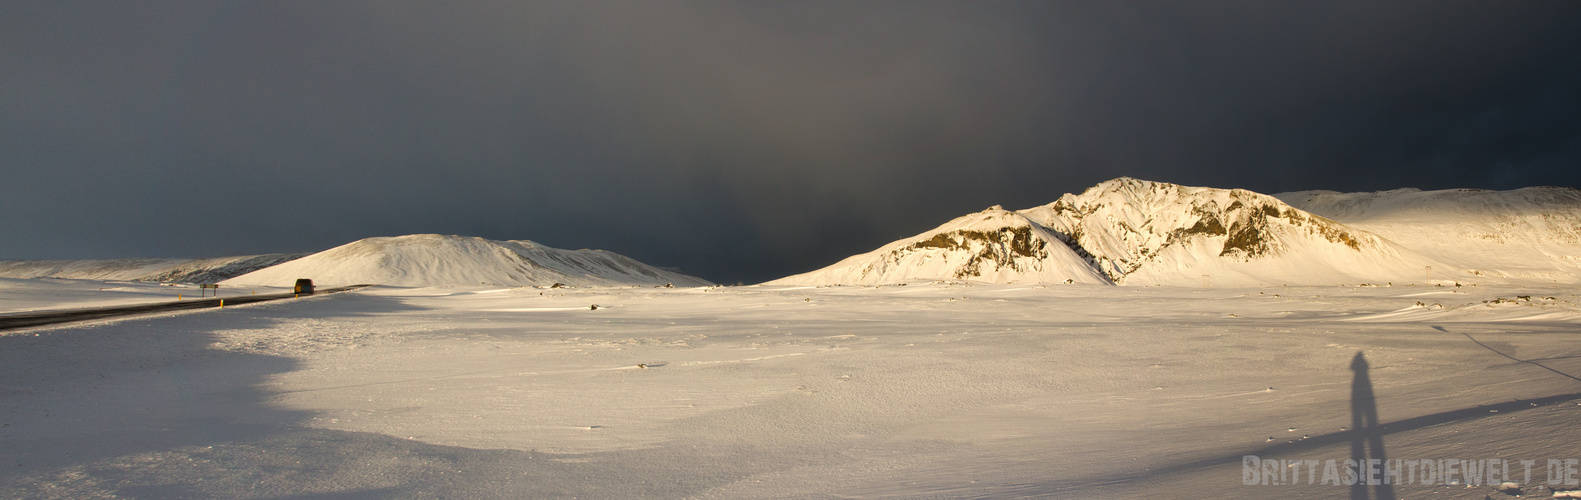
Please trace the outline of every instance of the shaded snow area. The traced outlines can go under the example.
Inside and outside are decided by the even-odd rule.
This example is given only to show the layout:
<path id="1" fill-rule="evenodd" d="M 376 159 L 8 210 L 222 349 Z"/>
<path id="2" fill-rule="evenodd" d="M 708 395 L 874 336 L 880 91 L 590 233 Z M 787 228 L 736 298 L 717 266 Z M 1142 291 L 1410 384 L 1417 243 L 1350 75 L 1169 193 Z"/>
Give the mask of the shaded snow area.
<path id="1" fill-rule="evenodd" d="M 615 253 L 601 250 L 567 250 L 552 248 L 526 240 L 502 241 L 451 235 L 421 234 L 395 237 L 368 238 L 224 281 L 226 285 L 254 285 L 289 286 L 298 278 L 312 279 L 320 286 L 367 284 L 402 286 L 484 285 L 551 286 L 556 283 L 580 286 L 645 285 L 704 286 L 713 284 L 700 278 L 656 268 Z"/>
<path id="2" fill-rule="evenodd" d="M 1095 285 L 995 285 L 912 282 L 905 286 L 676 288 L 382 287 L 285 301 L 0 333 L 0 497 L 375 497 L 782 498 L 1041 497 L 1066 498 L 1353 498 L 1351 487 L 1331 484 L 1261 484 L 1290 461 L 1346 460 L 1356 455 L 1425 461 L 1499 459 L 1538 461 L 1529 482 L 1518 464 L 1494 482 L 1393 486 L 1398 498 L 1502 498 L 1500 481 L 1518 482 L 1527 495 L 1547 496 L 1543 460 L 1581 458 L 1581 306 L 1572 288 L 1289 286 L 1202 289 Z M 61 306 L 86 306 L 95 296 L 44 280 L 11 280 L 5 293 L 59 297 Z M 1276 466 L 1248 482 L 1244 455 Z"/>

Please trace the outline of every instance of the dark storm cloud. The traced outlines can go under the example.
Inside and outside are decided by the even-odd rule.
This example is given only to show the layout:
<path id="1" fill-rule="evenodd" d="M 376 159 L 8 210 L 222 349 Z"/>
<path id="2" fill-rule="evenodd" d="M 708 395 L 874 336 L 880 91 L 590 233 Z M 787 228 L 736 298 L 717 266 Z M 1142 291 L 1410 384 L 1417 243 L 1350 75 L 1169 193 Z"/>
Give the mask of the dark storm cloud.
<path id="1" fill-rule="evenodd" d="M 1116 175 L 1260 191 L 1581 185 L 1581 33 L 1581 7 L 1565 2 L 1216 3 L 1198 2 L 949 3 L 885 2 L 713 3 L 398 3 L 394 2 L 118 3 L 35 2 L 0 5 L 0 258 L 187 256 L 314 250 L 369 236 L 433 231 L 614 250 L 658 265 L 681 265 L 713 280 L 752 282 L 811 269 L 989 205 L 1033 206 Z"/>

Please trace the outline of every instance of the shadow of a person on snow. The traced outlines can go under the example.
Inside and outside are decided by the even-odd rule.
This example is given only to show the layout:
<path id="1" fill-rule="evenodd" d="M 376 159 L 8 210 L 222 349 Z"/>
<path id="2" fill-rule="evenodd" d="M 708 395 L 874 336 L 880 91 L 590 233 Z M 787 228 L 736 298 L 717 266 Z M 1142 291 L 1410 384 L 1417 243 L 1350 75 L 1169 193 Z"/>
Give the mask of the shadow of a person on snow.
<path id="1" fill-rule="evenodd" d="M 1353 379 L 1351 399 L 1352 424 L 1351 431 L 1351 459 L 1355 461 L 1360 478 L 1351 488 L 1350 495 L 1351 500 L 1369 500 L 1368 485 L 1373 486 L 1376 500 L 1394 500 L 1395 496 L 1392 485 L 1386 480 L 1371 474 L 1372 461 L 1381 466 L 1388 463 L 1383 443 L 1383 429 L 1380 429 L 1376 403 L 1369 375 L 1369 365 L 1362 352 L 1358 351 L 1353 358 L 1350 368 L 1355 374 Z"/>

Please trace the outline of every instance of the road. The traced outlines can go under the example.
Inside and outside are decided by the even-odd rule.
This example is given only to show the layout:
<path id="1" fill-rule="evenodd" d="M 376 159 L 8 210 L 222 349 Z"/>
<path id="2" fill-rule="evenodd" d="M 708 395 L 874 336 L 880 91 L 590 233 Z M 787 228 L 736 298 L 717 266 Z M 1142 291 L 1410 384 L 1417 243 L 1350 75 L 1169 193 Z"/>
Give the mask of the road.
<path id="1" fill-rule="evenodd" d="M 201 299 L 122 306 L 0 314 L 0 331 L 36 326 L 117 317 L 156 313 L 181 310 L 209 308 L 295 298 L 299 294 L 287 293 L 250 295 L 230 297 Z M 368 284 L 360 284 L 319 290 L 313 295 L 333 293 L 373 286 Z"/>

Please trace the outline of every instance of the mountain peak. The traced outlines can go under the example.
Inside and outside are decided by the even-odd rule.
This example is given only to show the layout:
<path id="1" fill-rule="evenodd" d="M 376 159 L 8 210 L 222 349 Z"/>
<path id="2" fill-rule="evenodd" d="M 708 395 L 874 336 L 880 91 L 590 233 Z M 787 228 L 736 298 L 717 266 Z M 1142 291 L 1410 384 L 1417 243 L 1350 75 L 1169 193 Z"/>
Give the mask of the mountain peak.
<path id="1" fill-rule="evenodd" d="M 1395 252 L 1387 243 L 1363 232 L 1355 231 L 1290 206 L 1276 198 L 1242 189 L 1225 189 L 1187 186 L 1122 177 L 1096 185 L 1079 195 L 1064 194 L 1056 203 L 1021 211 L 1032 220 L 1068 237 L 1079 253 L 1090 255 L 1092 263 L 1117 282 L 1149 281 L 1153 283 L 1176 283 L 1214 274 L 1245 274 L 1235 268 L 1291 256 L 1331 255 L 1334 262 L 1321 265 L 1344 268 L 1338 261 L 1354 260 L 1358 254 L 1377 254 L 1377 259 L 1388 262 Z M 1281 282 L 1302 282 L 1300 278 L 1290 275 Z"/>

